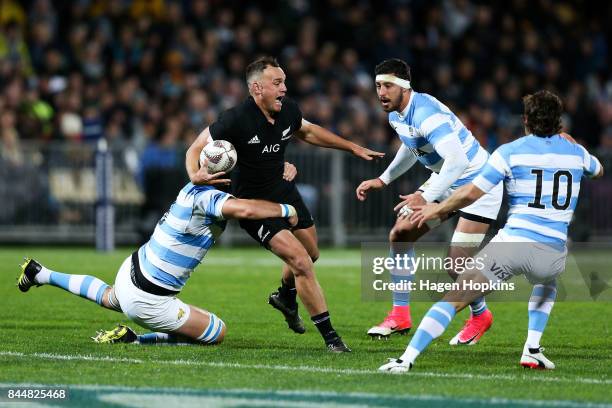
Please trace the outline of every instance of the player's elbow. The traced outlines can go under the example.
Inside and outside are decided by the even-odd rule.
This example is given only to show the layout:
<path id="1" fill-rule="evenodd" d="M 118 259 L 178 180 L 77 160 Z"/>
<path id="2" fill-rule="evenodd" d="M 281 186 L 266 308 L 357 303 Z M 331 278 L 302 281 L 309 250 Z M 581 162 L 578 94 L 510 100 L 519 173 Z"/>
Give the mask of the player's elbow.
<path id="1" fill-rule="evenodd" d="M 465 154 L 461 154 L 463 155 L 458 155 L 453 161 L 453 167 L 459 171 L 463 172 L 469 165 L 469 160 Z"/>
<path id="2" fill-rule="evenodd" d="M 446 159 L 441 172 L 450 180 L 457 180 L 469 165 L 469 161 L 465 155 L 456 155 L 450 159 Z"/>
<path id="3" fill-rule="evenodd" d="M 249 201 L 245 201 L 241 200 L 235 211 L 236 215 L 235 218 L 241 219 L 245 219 L 250 220 L 258 218 L 258 213 L 256 205 Z"/>
<path id="4" fill-rule="evenodd" d="M 250 204 L 244 204 L 239 207 L 235 212 L 235 217 L 233 218 L 244 219 L 255 219 L 257 215 L 256 209 Z"/>
<path id="5" fill-rule="evenodd" d="M 254 205 L 249 202 L 249 200 L 241 199 L 236 199 L 232 197 L 225 202 L 223 206 L 222 211 L 223 216 L 227 219 L 252 219 L 256 217 L 256 210 Z"/>

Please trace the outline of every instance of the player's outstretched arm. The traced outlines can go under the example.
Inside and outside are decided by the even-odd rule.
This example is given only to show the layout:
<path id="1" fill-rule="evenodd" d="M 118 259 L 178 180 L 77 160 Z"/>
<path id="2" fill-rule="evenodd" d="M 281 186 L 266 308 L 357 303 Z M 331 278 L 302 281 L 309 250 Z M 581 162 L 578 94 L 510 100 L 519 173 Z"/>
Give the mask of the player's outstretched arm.
<path id="1" fill-rule="evenodd" d="M 219 178 L 226 173 L 209 174 L 206 165 L 200 167 L 199 162 L 200 153 L 205 146 L 212 141 L 212 139 L 208 126 L 200 134 L 187 150 L 186 155 L 186 169 L 191 182 L 196 185 L 225 185 L 229 184 L 231 180 L 226 178 Z"/>
<path id="2" fill-rule="evenodd" d="M 416 157 L 409 148 L 402 144 L 399 148 L 393 160 L 384 172 L 377 178 L 364 181 L 357 187 L 356 191 L 357 199 L 361 201 L 365 201 L 369 189 L 382 189 L 410 169 L 417 161 Z"/>
<path id="3" fill-rule="evenodd" d="M 225 219 L 254 219 L 277 218 L 282 217 L 287 218 L 292 227 L 296 225 L 298 220 L 295 208 L 291 205 L 274 203 L 264 200 L 242 199 L 227 199 L 223 205 L 222 212 Z"/>
<path id="4" fill-rule="evenodd" d="M 302 119 L 302 127 L 294 134 L 298 137 L 306 142 L 314 145 L 342 150 L 349 152 L 365 160 L 371 160 L 378 157 L 384 157 L 384 153 L 374 151 L 363 147 L 347 140 L 322 127 Z"/>

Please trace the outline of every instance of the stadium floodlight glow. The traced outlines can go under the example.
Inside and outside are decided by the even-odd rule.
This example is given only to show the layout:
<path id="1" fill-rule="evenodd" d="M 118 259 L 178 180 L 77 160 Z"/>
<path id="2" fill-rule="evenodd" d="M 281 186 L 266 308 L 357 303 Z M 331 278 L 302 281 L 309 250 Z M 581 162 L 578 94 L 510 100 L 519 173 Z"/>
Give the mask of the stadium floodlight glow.
<path id="1" fill-rule="evenodd" d="M 398 77 L 392 74 L 378 74 L 380 75 L 376 75 L 376 77 L 375 81 L 377 82 L 381 81 L 382 82 L 388 82 L 393 83 L 403 88 L 407 89 L 411 89 L 411 85 L 409 80 L 406 80 Z"/>

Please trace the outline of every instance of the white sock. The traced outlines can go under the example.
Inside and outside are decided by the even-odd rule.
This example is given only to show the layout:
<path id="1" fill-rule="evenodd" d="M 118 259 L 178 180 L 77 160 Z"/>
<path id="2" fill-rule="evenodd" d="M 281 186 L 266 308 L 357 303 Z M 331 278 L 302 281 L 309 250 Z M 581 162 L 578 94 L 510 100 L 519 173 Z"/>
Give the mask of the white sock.
<path id="1" fill-rule="evenodd" d="M 35 277 L 35 282 L 38 284 L 48 284 L 50 279 L 50 276 L 52 271 L 43 266 L 42 267 L 40 271 L 39 271 Z"/>
<path id="2" fill-rule="evenodd" d="M 419 355 L 420 353 L 416 348 L 409 346 L 400 358 L 402 361 L 407 362 L 414 364 L 414 362 Z"/>
<path id="3" fill-rule="evenodd" d="M 539 331 L 535 330 L 528 330 L 528 334 L 527 339 L 525 345 L 525 349 L 530 348 L 539 348 L 540 346 L 540 341 L 543 333 Z"/>

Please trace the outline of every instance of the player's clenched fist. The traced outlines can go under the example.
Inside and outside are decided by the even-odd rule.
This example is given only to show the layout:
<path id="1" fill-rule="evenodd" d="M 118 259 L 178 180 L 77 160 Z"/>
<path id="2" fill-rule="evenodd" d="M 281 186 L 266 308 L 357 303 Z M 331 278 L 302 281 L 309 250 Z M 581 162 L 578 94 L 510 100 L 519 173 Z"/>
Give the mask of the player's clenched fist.
<path id="1" fill-rule="evenodd" d="M 356 195 L 358 200 L 363 201 L 367 198 L 367 194 L 368 190 L 373 189 L 382 189 L 387 185 L 379 178 L 375 178 L 377 179 L 372 179 L 364 181 L 357 187 L 356 191 Z"/>

